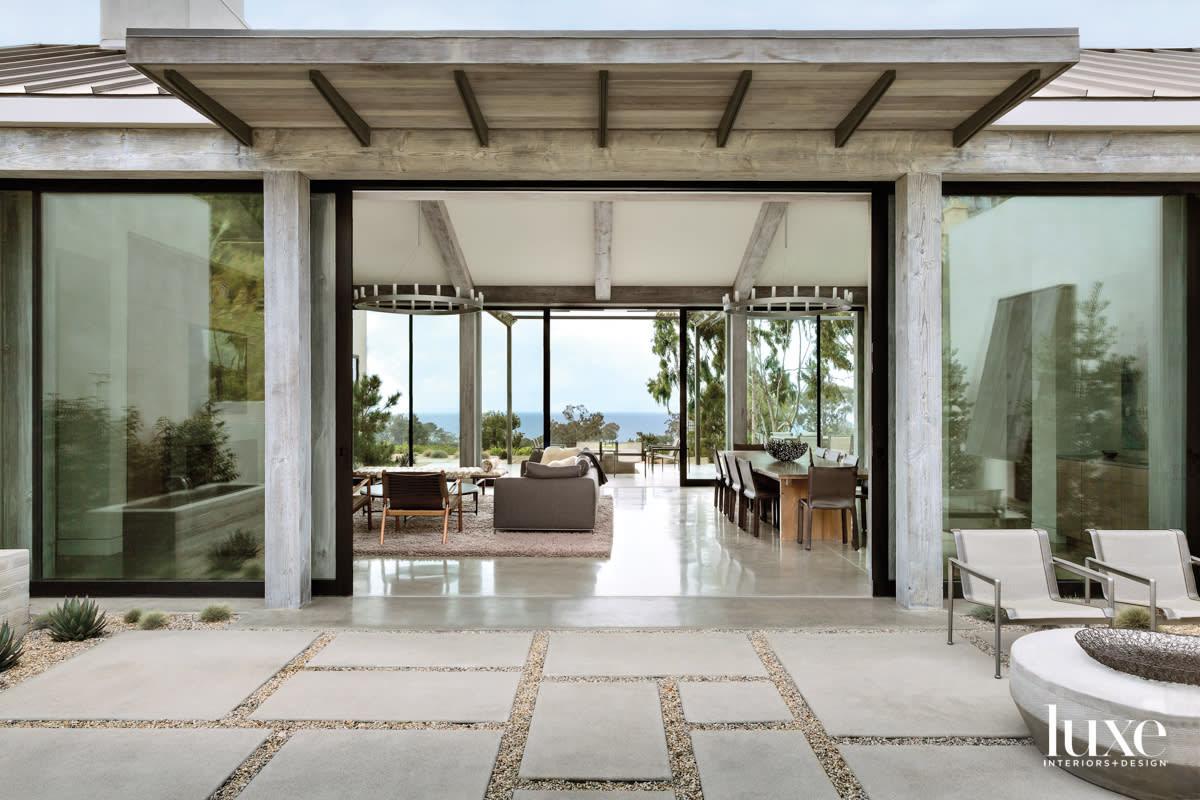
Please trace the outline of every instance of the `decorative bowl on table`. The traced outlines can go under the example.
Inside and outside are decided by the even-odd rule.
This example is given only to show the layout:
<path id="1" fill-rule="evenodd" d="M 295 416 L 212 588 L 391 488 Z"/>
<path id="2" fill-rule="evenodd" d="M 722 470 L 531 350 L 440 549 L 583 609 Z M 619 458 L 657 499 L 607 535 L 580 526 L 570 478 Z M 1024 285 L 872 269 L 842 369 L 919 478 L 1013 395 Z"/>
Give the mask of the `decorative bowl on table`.
<path id="1" fill-rule="evenodd" d="M 778 461 L 792 461 L 804 455 L 808 450 L 808 444 L 791 439 L 771 439 L 766 443 L 765 448 L 768 453 Z"/>

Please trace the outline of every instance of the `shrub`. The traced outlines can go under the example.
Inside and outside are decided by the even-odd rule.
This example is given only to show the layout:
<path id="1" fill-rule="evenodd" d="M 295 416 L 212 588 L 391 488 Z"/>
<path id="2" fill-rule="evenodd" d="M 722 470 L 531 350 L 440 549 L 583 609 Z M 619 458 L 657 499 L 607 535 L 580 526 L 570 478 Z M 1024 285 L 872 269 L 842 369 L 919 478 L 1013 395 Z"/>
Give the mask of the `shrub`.
<path id="1" fill-rule="evenodd" d="M 15 637 L 8 623 L 4 622 L 0 627 L 0 673 L 16 665 L 19 660 L 23 647 L 21 638 Z"/>
<path id="2" fill-rule="evenodd" d="M 65 601 L 50 612 L 47 627 L 53 640 L 58 641 L 81 641 L 101 635 L 106 627 L 106 615 L 100 611 L 96 603 L 89 598 L 74 597 Z"/>
<path id="3" fill-rule="evenodd" d="M 256 557 L 260 553 L 261 546 L 255 537 L 241 529 L 238 529 L 224 540 L 210 549 L 208 553 L 210 568 L 214 571 L 235 571 L 241 568 L 245 562 Z"/>
<path id="4" fill-rule="evenodd" d="M 995 622 L 995 613 L 994 608 L 990 606 L 973 605 L 967 613 L 976 618 L 988 622 Z"/>
<path id="5" fill-rule="evenodd" d="M 440 459 L 449 458 L 448 453 L 444 450 L 434 450 L 428 455 L 432 458 Z"/>
<path id="6" fill-rule="evenodd" d="M 33 617 L 31 624 L 31 630 L 41 630 L 48 627 L 52 612 L 51 611 L 47 611 Z"/>
<path id="7" fill-rule="evenodd" d="M 137 607 L 126 612 L 123 617 L 124 622 L 130 624 L 137 624 L 143 615 L 143 611 Z"/>
<path id="8" fill-rule="evenodd" d="M 1148 609 L 1140 607 L 1128 607 L 1119 612 L 1115 619 L 1115 627 L 1122 628 L 1140 630 L 1149 630 L 1151 618 Z"/>
<path id="9" fill-rule="evenodd" d="M 265 575 L 264 565 L 259 561 L 251 561 L 242 568 L 241 575 L 242 579 L 255 580 L 263 580 Z"/>
<path id="10" fill-rule="evenodd" d="M 154 630 L 166 627 L 169 620 L 168 616 L 164 612 L 158 611 L 153 611 L 145 614 L 141 619 L 139 626 L 141 630 Z"/>
<path id="11" fill-rule="evenodd" d="M 232 615 L 232 610 L 230 606 L 225 604 L 214 604 L 206 607 L 202 610 L 199 618 L 201 622 L 206 623 L 224 622 L 230 620 Z"/>

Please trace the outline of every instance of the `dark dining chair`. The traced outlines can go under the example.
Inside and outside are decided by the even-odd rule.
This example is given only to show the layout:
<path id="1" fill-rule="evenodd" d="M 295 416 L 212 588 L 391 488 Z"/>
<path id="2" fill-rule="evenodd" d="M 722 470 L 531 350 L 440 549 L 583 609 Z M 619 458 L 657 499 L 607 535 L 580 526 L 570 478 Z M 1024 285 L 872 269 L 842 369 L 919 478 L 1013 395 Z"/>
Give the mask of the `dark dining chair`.
<path id="1" fill-rule="evenodd" d="M 853 536 L 853 546 L 856 551 L 860 548 L 858 518 L 855 502 L 856 497 L 857 467 L 810 467 L 808 475 L 808 496 L 800 499 L 799 504 L 800 515 L 798 540 L 804 543 L 805 549 L 811 550 L 812 536 L 812 513 L 814 509 L 825 509 L 840 510 L 841 516 L 843 545 L 847 543 L 846 511 L 850 513 Z"/>
<path id="2" fill-rule="evenodd" d="M 727 488 L 727 481 L 723 464 L 723 460 L 715 449 L 712 453 L 713 462 L 716 468 L 717 473 L 717 477 L 714 483 L 714 494 L 713 501 L 714 507 L 724 510 L 725 495 Z"/>
<path id="3" fill-rule="evenodd" d="M 721 451 L 720 455 L 722 458 L 728 482 L 728 488 L 726 494 L 726 515 L 729 520 L 736 523 L 739 527 L 743 527 L 743 488 L 734 461 L 734 457 L 731 451 Z"/>
<path id="4" fill-rule="evenodd" d="M 759 537 L 759 524 L 764 510 L 770 510 L 773 520 L 776 518 L 775 509 L 779 499 L 779 487 L 778 483 L 754 471 L 750 462 L 743 458 L 735 458 L 735 464 L 739 474 L 743 492 L 753 520 L 752 531 L 755 537 Z"/>

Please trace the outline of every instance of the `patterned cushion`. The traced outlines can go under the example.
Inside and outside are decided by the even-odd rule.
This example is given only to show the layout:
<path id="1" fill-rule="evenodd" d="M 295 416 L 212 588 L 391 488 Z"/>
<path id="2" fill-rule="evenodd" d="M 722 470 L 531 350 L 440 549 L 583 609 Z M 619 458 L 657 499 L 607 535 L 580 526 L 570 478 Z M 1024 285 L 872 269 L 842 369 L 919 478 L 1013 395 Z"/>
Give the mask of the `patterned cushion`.
<path id="1" fill-rule="evenodd" d="M 1095 660 L 1113 669 L 1147 679 L 1200 686 L 1200 639 L 1195 637 L 1133 630 L 1085 628 L 1078 631 L 1074 637 L 1084 651 Z"/>

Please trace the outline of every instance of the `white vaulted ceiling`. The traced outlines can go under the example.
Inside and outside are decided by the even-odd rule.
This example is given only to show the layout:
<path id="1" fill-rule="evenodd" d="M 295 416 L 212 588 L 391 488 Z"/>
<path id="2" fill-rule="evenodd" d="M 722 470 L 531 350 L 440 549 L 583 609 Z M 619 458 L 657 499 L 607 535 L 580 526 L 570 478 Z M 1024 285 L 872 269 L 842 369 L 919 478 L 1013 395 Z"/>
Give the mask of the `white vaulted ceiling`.
<path id="1" fill-rule="evenodd" d="M 764 202 L 787 202 L 789 206 L 763 261 L 756 284 L 865 286 L 869 280 L 870 206 L 867 195 L 833 194 L 756 195 L 684 193 L 480 192 L 429 192 L 371 191 L 354 193 L 354 284 L 450 283 L 439 249 L 420 212 L 420 201 L 443 201 L 465 262 L 475 286 L 591 287 L 595 279 L 594 203 L 613 203 L 612 286 L 729 287 L 734 282 Z"/>

